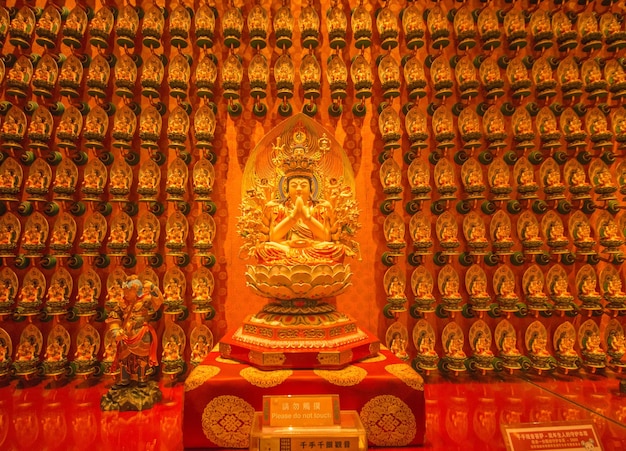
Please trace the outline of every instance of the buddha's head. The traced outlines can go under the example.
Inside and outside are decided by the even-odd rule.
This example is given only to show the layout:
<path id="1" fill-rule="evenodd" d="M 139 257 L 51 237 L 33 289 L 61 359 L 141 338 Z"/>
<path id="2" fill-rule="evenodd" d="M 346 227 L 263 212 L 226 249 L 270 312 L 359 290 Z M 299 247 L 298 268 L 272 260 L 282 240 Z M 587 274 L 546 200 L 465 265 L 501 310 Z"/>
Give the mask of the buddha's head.
<path id="1" fill-rule="evenodd" d="M 300 197 L 304 200 L 309 200 L 311 196 L 312 190 L 312 182 L 311 178 L 303 175 L 293 175 L 295 176 L 288 177 L 286 182 L 287 192 L 288 197 L 292 200 L 294 200 L 298 197 Z"/>

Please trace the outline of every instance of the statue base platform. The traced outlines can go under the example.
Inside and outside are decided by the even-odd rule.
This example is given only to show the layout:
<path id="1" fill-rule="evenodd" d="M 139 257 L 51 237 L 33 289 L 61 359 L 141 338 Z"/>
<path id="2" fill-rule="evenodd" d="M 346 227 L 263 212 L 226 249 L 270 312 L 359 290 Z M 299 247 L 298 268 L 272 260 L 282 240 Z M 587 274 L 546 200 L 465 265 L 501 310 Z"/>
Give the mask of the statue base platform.
<path id="1" fill-rule="evenodd" d="M 140 411 L 153 408 L 155 404 L 161 401 L 162 397 L 162 393 L 156 381 L 148 381 L 143 384 L 139 384 L 133 381 L 128 386 L 114 386 L 102 397 L 100 405 L 102 411 Z"/>
<path id="2" fill-rule="evenodd" d="M 355 321 L 346 315 L 336 311 L 334 306 L 327 303 L 307 300 L 271 302 L 260 312 L 247 318 L 242 326 L 222 339 L 220 343 L 220 352 L 223 357 L 238 360 L 263 369 L 297 368 L 304 369 L 324 368 L 328 369 L 341 368 L 352 363 L 377 354 L 380 348 L 380 342 L 375 336 L 358 328 Z"/>
<path id="3" fill-rule="evenodd" d="M 263 411 L 263 396 L 336 394 L 340 397 L 340 409 L 357 411 L 366 430 L 370 447 L 391 447 L 418 446 L 424 444 L 425 420 L 425 404 L 422 377 L 408 365 L 400 360 L 388 350 L 382 349 L 377 356 L 336 370 L 298 369 L 261 370 L 240 362 L 224 358 L 215 350 L 209 353 L 206 359 L 189 373 L 185 381 L 184 414 L 182 418 L 184 449 L 210 449 L 249 448 L 250 433 L 255 412 Z M 332 446 L 332 451 L 355 451 L 354 447 L 339 449 Z M 306 450 L 321 450 L 317 445 L 311 449 L 307 441 Z M 302 450 L 299 443 L 292 450 Z"/>

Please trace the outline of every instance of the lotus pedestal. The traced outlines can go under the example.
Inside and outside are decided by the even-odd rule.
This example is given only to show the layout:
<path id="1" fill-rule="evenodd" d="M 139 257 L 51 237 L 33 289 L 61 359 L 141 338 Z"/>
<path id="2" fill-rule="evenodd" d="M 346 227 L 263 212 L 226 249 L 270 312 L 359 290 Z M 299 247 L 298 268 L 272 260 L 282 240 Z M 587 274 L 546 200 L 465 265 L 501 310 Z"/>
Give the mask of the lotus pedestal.
<path id="1" fill-rule="evenodd" d="M 340 368 L 378 353 L 380 346 L 378 339 L 369 333 L 358 328 L 355 321 L 324 300 L 342 293 L 350 285 L 351 273 L 349 265 L 337 264 L 321 265 L 261 265 L 249 266 L 246 275 L 247 284 L 257 294 L 274 299 L 258 313 L 247 318 L 242 326 L 222 339 L 220 343 L 220 352 L 224 357 L 239 360 L 264 369 L 295 368 Z"/>

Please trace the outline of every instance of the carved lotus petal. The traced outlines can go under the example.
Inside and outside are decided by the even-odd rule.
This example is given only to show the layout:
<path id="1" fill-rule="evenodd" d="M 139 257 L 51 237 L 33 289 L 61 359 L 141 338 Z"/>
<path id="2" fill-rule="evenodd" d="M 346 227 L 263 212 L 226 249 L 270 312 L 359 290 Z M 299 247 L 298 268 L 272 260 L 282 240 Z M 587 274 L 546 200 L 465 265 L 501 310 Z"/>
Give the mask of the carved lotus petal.
<path id="1" fill-rule="evenodd" d="M 294 266 L 292 271 L 291 280 L 292 284 L 305 284 L 310 285 L 314 277 L 311 272 L 310 268 L 306 266 Z"/>
<path id="2" fill-rule="evenodd" d="M 270 297 L 272 297 L 279 299 L 286 300 L 297 298 L 297 297 L 289 287 L 283 286 L 279 286 L 266 285 L 259 287 L 265 294 L 267 298 L 268 293 L 272 293 Z"/>
<path id="3" fill-rule="evenodd" d="M 269 279 L 268 282 L 269 285 L 284 287 L 282 286 L 288 286 L 292 283 L 290 278 L 288 275 L 280 274 L 272 274 Z"/>
<path id="4" fill-rule="evenodd" d="M 249 266 L 246 277 L 249 286 L 258 294 L 267 297 L 285 300 L 302 298 L 311 299 L 319 299 L 334 296 L 344 291 L 350 284 L 352 274 L 348 265 L 319 265 L 311 267 L 305 265 L 285 266 L 278 265 L 269 267 L 260 265 L 257 266 Z"/>
<path id="5" fill-rule="evenodd" d="M 313 286 L 309 283 L 297 283 L 293 282 L 290 288 L 293 292 L 300 297 L 304 296 L 312 290 Z"/>

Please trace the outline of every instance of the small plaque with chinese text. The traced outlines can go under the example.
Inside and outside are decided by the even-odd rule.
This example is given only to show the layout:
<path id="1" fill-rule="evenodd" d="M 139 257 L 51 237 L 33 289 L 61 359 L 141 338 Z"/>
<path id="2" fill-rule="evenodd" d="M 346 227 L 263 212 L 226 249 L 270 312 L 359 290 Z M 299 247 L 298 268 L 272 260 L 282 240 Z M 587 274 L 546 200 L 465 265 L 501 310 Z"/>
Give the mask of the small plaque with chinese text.
<path id="1" fill-rule="evenodd" d="M 592 422 L 588 422 L 546 423 L 538 423 L 501 426 L 507 451 L 603 451 L 602 445 Z"/>
<path id="2" fill-rule="evenodd" d="M 285 396 L 264 396 L 263 403 L 263 425 L 274 427 L 300 427 L 323 426 L 335 426 L 340 424 L 340 414 L 339 399 L 338 395 L 289 395 Z"/>

